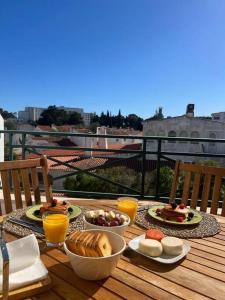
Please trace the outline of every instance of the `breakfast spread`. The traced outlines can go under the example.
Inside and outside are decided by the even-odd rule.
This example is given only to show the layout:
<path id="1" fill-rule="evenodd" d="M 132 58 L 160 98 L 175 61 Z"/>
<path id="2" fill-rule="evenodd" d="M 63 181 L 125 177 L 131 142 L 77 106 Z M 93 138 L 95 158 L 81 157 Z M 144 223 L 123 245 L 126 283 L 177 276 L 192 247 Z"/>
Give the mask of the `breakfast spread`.
<path id="1" fill-rule="evenodd" d="M 161 242 L 163 249 L 163 250 L 167 255 L 176 256 L 181 254 L 183 250 L 183 241 L 180 239 L 175 237 L 171 237 L 167 236 L 169 237 L 164 237 L 161 241 Z"/>
<path id="2" fill-rule="evenodd" d="M 51 199 L 50 202 L 43 203 L 39 210 L 36 210 L 34 213 L 36 216 L 41 215 L 46 212 L 59 213 L 65 214 L 65 215 L 71 212 L 72 211 L 72 207 L 71 209 L 69 202 L 65 201 L 61 201 L 56 199 Z"/>
<path id="3" fill-rule="evenodd" d="M 181 223 L 185 221 L 191 221 L 194 216 L 194 213 L 182 203 L 179 206 L 174 200 L 174 202 L 167 204 L 162 208 L 157 208 L 155 212 L 157 216 L 159 216 L 164 219 L 167 220 L 172 221 L 181 222 Z"/>
<path id="4" fill-rule="evenodd" d="M 174 237 L 164 236 L 163 232 L 157 229 L 148 229 L 145 235 L 145 238 L 140 240 L 138 246 L 139 251 L 145 254 L 153 257 L 157 257 L 162 255 L 162 253 L 163 253 L 170 256 L 176 256 L 180 255 L 183 251 L 183 242 L 181 239 Z"/>
<path id="5" fill-rule="evenodd" d="M 162 245 L 159 241 L 151 239 L 144 239 L 140 241 L 139 246 L 139 250 L 143 253 L 151 256 L 156 257 L 161 255 L 163 250 Z"/>
<path id="6" fill-rule="evenodd" d="M 93 257 L 103 257 L 110 256 L 112 253 L 112 247 L 109 240 L 107 235 L 103 232 L 99 233 L 91 232 L 79 231 L 75 231 L 70 235 L 66 241 L 67 246 L 70 251 L 80 256 Z"/>
<path id="7" fill-rule="evenodd" d="M 92 224 L 100 226 L 104 226 L 108 227 L 119 226 L 124 225 L 129 223 L 129 218 L 125 215 L 112 211 L 106 212 L 108 211 L 100 210 L 91 210 L 93 211 L 88 211 L 85 213 L 85 217 L 86 221 Z"/>

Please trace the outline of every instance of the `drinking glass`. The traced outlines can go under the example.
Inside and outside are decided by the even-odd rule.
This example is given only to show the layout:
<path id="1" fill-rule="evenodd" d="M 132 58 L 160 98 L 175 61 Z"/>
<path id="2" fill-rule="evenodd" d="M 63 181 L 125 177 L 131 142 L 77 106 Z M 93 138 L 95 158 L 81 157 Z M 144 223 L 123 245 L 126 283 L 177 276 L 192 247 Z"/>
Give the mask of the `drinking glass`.
<path id="1" fill-rule="evenodd" d="M 137 212 L 138 206 L 138 199 L 130 197 L 121 197 L 117 199 L 117 206 L 118 210 L 125 213 L 130 217 L 131 222 L 132 224 L 135 220 Z"/>
<path id="2" fill-rule="evenodd" d="M 67 232 L 69 225 L 69 220 L 68 215 L 62 214 L 63 213 L 51 212 L 45 212 L 42 217 L 43 221 L 43 226 L 45 234 L 46 242 L 47 246 L 52 247 L 58 247 L 62 245 L 65 240 Z"/>

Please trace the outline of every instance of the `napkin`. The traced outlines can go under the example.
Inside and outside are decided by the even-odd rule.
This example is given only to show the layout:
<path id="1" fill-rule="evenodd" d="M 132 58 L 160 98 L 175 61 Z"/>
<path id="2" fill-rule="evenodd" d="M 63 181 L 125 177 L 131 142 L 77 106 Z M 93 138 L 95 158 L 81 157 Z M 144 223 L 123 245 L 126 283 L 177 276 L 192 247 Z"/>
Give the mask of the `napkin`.
<path id="1" fill-rule="evenodd" d="M 7 247 L 9 255 L 9 273 L 10 271 L 9 280 L 9 290 L 13 290 L 23 286 L 28 285 L 35 282 L 43 279 L 47 277 L 48 272 L 46 268 L 42 262 L 40 258 L 40 253 L 38 243 L 36 238 L 34 234 L 25 237 L 14 241 L 9 243 L 7 243 Z M 3 262 L 2 253 L 0 253 L 0 291 L 2 291 L 2 280 Z"/>

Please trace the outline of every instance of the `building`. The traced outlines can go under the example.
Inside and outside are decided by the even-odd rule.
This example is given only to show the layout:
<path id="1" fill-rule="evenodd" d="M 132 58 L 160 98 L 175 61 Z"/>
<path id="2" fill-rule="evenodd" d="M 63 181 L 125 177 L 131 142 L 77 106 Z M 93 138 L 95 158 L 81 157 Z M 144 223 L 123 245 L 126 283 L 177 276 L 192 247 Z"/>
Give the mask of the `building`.
<path id="1" fill-rule="evenodd" d="M 221 112 L 217 113 L 213 113 L 212 115 L 212 119 L 215 120 L 223 122 L 225 122 L 225 112 Z"/>
<path id="2" fill-rule="evenodd" d="M 18 114 L 18 121 L 21 122 L 25 122 L 32 121 L 36 122 L 40 117 L 42 113 L 46 108 L 30 107 L 25 107 L 25 110 L 23 111 L 19 111 Z M 85 126 L 89 126 L 91 122 L 91 120 L 95 114 L 96 113 L 91 113 L 83 112 L 85 111 L 81 108 L 72 108 L 61 106 L 58 107 L 58 109 L 62 109 L 66 111 L 69 114 L 71 114 L 75 112 L 80 113 L 83 119 L 84 124 Z"/>
<path id="3" fill-rule="evenodd" d="M 143 135 L 148 136 L 159 136 L 178 137 L 201 138 L 221 139 L 225 139 L 225 112 L 223 113 L 212 114 L 213 118 L 197 117 L 194 116 L 194 109 L 192 104 L 191 109 L 187 109 L 186 114 L 181 116 L 175 117 L 171 117 L 165 118 L 161 120 L 154 120 L 148 119 L 143 122 Z M 182 141 L 178 142 L 172 141 L 164 141 L 162 145 L 162 151 L 181 152 L 198 153 L 202 153 L 225 154 L 225 143 L 203 142 L 190 142 Z M 157 149 L 157 145 L 156 141 L 149 141 L 147 144 L 147 149 L 150 151 L 154 151 Z M 199 160 L 199 157 L 189 157 L 188 160 Z M 179 157 L 180 159 L 188 159 L 183 157 Z M 173 158 L 177 159 L 178 157 L 173 157 Z"/>
<path id="4" fill-rule="evenodd" d="M 23 122 L 34 121 L 34 122 L 38 120 L 40 117 L 40 116 L 45 109 L 46 108 L 30 107 L 25 107 L 25 110 L 23 111 L 19 111 L 18 114 L 18 121 Z"/>

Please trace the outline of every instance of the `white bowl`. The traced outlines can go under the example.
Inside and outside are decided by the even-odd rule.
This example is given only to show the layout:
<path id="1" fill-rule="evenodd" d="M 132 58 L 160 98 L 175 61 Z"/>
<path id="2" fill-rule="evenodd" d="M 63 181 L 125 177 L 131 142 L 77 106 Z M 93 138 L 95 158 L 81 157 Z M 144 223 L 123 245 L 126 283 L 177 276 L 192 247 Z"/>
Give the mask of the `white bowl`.
<path id="1" fill-rule="evenodd" d="M 124 232 L 127 227 L 130 223 L 130 217 L 124 213 L 121 213 L 126 216 L 128 220 L 125 224 L 117 226 L 108 226 L 110 227 L 96 225 L 88 222 L 86 219 L 85 215 L 83 216 L 84 226 L 85 229 L 95 229 L 109 231 L 114 232 L 122 236 L 124 235 Z"/>
<path id="2" fill-rule="evenodd" d="M 83 230 L 89 232 L 102 232 L 106 233 L 112 246 L 113 253 L 111 256 L 103 257 L 88 257 L 80 256 L 68 250 L 66 243 L 64 243 L 64 248 L 66 253 L 69 258 L 71 264 L 75 273 L 80 277 L 84 279 L 91 280 L 99 280 L 108 277 L 116 267 L 119 259 L 126 247 L 126 243 L 123 237 L 113 232 L 102 230 Z"/>

